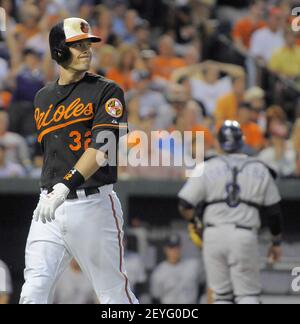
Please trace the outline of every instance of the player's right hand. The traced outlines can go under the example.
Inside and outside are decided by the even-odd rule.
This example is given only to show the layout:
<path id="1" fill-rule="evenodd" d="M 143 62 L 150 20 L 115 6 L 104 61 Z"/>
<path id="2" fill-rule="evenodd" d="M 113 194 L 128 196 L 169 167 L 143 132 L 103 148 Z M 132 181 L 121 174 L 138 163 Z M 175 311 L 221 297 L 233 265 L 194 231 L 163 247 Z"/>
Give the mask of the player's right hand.
<path id="1" fill-rule="evenodd" d="M 51 222 L 56 219 L 55 218 L 55 213 L 58 207 L 62 205 L 67 197 L 70 191 L 68 187 L 61 183 L 59 183 L 53 187 L 54 190 L 50 193 L 48 194 L 42 193 L 37 207 L 34 213 L 33 217 L 37 223 L 40 219 L 45 225 L 47 222 Z"/>

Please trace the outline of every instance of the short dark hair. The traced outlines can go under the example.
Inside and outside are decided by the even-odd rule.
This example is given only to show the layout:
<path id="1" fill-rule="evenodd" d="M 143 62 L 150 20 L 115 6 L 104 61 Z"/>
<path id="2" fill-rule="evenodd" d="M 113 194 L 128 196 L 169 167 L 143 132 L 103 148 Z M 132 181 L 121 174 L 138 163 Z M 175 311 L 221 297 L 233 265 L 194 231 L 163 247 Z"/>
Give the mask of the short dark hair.
<path id="1" fill-rule="evenodd" d="M 40 58 L 40 54 L 36 51 L 33 49 L 29 48 L 25 48 L 23 51 L 23 57 L 25 57 L 29 55 L 32 55 L 38 57 L 36 58 Z"/>
<path id="2" fill-rule="evenodd" d="M 239 109 L 245 109 L 252 110 L 251 104 L 247 102 L 243 102 L 239 104 Z"/>
<path id="3" fill-rule="evenodd" d="M 185 76 L 181 76 L 178 80 L 177 83 L 181 85 L 185 82 L 190 80 L 190 79 L 187 75 L 183 75 Z"/>
<path id="4" fill-rule="evenodd" d="M 166 238 L 165 242 L 165 246 L 168 247 L 174 248 L 175 247 L 181 247 L 181 243 L 182 243 L 180 235 L 176 233 L 174 233 L 170 235 Z"/>

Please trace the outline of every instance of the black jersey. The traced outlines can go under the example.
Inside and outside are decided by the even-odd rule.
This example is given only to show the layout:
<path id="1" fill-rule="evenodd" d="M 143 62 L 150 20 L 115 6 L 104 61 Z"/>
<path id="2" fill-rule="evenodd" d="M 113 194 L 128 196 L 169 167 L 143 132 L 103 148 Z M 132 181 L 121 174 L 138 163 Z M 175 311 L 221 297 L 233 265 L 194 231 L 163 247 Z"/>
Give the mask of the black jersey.
<path id="1" fill-rule="evenodd" d="M 64 86 L 61 86 L 56 82 L 51 83 L 37 93 L 34 104 L 35 106 L 35 118 L 38 134 L 38 142 L 41 143 L 44 155 L 44 164 L 42 173 L 41 184 L 42 188 L 50 188 L 62 180 L 69 170 L 74 167 L 87 148 L 93 148 L 98 149 L 105 143 L 97 143 L 98 132 L 110 130 L 114 133 L 117 139 L 121 129 L 127 133 L 127 114 L 123 92 L 120 87 L 113 82 L 98 75 L 86 73 L 83 79 L 78 82 Z M 111 184 L 117 181 L 117 165 L 107 165 L 99 169 L 81 188 L 99 187 L 107 184 Z M 118 140 L 115 141 L 117 146 Z"/>

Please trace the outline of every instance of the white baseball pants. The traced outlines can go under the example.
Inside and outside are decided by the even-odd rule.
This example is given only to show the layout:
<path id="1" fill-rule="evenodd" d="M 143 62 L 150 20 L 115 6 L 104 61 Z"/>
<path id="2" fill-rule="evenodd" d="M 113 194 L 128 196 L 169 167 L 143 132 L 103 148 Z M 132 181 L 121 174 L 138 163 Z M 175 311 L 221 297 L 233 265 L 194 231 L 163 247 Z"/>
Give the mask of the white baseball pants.
<path id="1" fill-rule="evenodd" d="M 100 187 L 100 193 L 87 197 L 82 189 L 78 191 L 78 200 L 68 200 L 57 210 L 55 222 L 45 224 L 33 220 L 27 242 L 25 259 L 26 263 L 25 276 L 25 283 L 22 290 L 20 304 L 52 304 L 56 282 L 68 265 L 73 256 L 92 284 L 101 304 L 138 304 L 137 300 L 130 288 L 124 264 L 123 237 L 123 217 L 121 205 L 112 185 Z"/>

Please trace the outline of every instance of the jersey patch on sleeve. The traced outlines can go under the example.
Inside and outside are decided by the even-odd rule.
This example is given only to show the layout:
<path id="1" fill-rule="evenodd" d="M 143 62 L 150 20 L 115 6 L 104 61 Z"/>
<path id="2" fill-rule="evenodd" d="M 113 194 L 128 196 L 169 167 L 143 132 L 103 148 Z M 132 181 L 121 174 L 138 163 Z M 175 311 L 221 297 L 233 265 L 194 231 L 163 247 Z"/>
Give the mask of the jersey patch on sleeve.
<path id="1" fill-rule="evenodd" d="M 117 98 L 113 98 L 109 100 L 108 100 L 105 105 L 105 109 L 107 113 L 111 116 L 115 118 L 119 118 L 122 117 L 123 113 L 123 105 L 120 100 L 116 99 Z"/>

